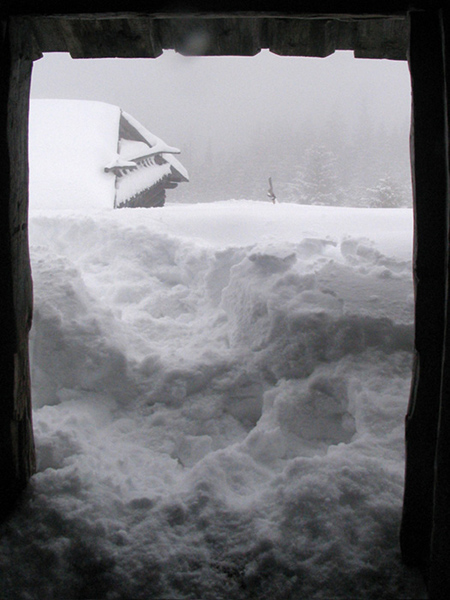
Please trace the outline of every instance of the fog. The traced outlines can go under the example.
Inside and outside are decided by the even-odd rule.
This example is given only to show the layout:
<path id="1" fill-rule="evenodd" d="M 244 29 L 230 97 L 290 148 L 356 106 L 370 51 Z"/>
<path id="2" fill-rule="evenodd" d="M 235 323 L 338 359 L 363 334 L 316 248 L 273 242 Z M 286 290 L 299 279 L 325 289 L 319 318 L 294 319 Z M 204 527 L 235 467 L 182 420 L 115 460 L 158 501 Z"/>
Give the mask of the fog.
<path id="1" fill-rule="evenodd" d="M 334 197 L 340 190 L 342 198 L 331 203 L 367 205 L 365 190 L 376 188 L 380 180 L 393 179 L 403 198 L 399 205 L 407 205 L 410 198 L 409 152 L 408 143 L 411 95 L 407 63 L 398 61 L 355 59 L 352 52 L 338 52 L 327 58 L 281 57 L 264 50 L 255 57 L 185 57 L 169 50 L 157 59 L 72 59 L 67 54 L 48 54 L 34 64 L 31 98 L 76 98 L 102 101 L 120 106 L 166 142 L 181 149 L 180 159 L 190 172 L 191 182 L 170 194 L 170 201 L 199 201 L 238 198 L 264 199 L 268 177 L 272 175 L 279 200 L 304 203 L 330 203 L 324 199 L 316 201 L 300 188 L 297 181 L 304 180 L 308 152 L 319 146 L 332 154 L 333 169 L 339 174 L 339 183 L 332 175 Z"/>

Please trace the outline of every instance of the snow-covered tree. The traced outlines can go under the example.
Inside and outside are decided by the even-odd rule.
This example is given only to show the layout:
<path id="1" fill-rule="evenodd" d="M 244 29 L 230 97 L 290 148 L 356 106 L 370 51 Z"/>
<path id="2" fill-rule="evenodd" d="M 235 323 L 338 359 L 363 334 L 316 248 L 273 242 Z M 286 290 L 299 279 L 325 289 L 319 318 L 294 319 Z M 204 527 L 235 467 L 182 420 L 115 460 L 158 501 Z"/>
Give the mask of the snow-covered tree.
<path id="1" fill-rule="evenodd" d="M 371 207 L 382 208 L 397 208 L 407 206 L 407 199 L 404 192 L 398 184 L 393 178 L 388 176 L 388 177 L 379 179 L 375 187 L 367 190 L 368 194 L 369 204 Z"/>
<path id="2" fill-rule="evenodd" d="M 300 190 L 302 202 L 307 204 L 328 205 L 334 205 L 339 204 L 340 200 L 339 195 L 338 174 L 336 166 L 336 156 L 334 152 L 328 149 L 323 145 L 315 145 L 307 150 L 305 158 L 305 162 Z"/>

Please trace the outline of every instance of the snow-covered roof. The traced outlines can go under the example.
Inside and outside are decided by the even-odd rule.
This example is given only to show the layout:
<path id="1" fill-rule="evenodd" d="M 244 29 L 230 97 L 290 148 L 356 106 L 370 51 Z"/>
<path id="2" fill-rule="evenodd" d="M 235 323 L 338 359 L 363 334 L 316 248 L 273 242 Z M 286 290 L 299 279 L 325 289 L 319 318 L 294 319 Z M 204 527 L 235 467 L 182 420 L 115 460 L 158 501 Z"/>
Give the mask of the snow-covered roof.
<path id="1" fill-rule="evenodd" d="M 161 153 L 166 161 L 187 181 L 189 180 L 189 175 L 185 167 L 172 155 L 181 153 L 177 148 L 173 148 L 169 146 L 159 138 L 146 129 L 142 124 L 133 117 L 124 111 L 122 111 L 122 117 L 127 120 L 128 123 L 133 126 L 136 130 L 151 146 L 154 154 Z"/>
<path id="2" fill-rule="evenodd" d="M 40 99 L 30 101 L 29 124 L 29 171 L 30 208 L 112 208 L 116 185 L 113 177 L 108 177 L 104 170 L 104 165 L 111 161 L 117 150 L 117 135 L 120 119 L 120 108 L 106 103 L 89 101 L 57 99 Z"/>
<path id="3" fill-rule="evenodd" d="M 121 203 L 126 199 L 126 194 L 135 194 L 145 189 L 149 189 L 164 178 L 175 177 L 178 181 L 189 180 L 189 176 L 183 165 L 172 155 L 181 151 L 170 146 L 149 131 L 130 115 L 116 106 L 101 102 L 80 100 L 44 99 L 30 101 L 29 128 L 30 206 L 42 208 L 111 208 L 115 206 L 118 189 L 115 173 L 104 172 L 115 168 L 133 167 L 132 176 L 120 178 L 120 191 Z M 119 139 L 121 119 L 125 119 L 140 139 Z M 162 161 L 144 160 L 159 155 Z M 135 168 L 143 158 L 145 168 Z"/>
<path id="4" fill-rule="evenodd" d="M 179 154 L 181 150 L 168 146 L 162 142 L 154 146 L 151 146 L 147 143 L 141 141 L 126 139 L 119 139 L 119 145 L 118 152 L 112 162 L 105 166 L 106 171 L 115 168 L 131 166 L 135 166 L 134 161 L 158 154 L 174 153 Z"/>

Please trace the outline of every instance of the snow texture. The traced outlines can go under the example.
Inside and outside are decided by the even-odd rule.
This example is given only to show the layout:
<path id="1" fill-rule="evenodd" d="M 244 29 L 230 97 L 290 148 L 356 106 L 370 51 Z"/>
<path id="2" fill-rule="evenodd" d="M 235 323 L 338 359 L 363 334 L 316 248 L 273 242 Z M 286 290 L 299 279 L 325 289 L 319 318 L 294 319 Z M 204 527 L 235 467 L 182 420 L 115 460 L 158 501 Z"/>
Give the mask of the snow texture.
<path id="1" fill-rule="evenodd" d="M 119 107 L 100 102 L 89 102 L 81 100 L 52 100 L 31 100 L 29 119 L 30 208 L 67 208 L 86 209 L 92 207 L 109 209 L 113 206 L 115 191 L 115 176 L 111 173 L 104 173 L 105 166 L 113 160 L 117 152 L 120 111 Z"/>
<path id="2" fill-rule="evenodd" d="M 31 345 L 35 429 L 39 467 L 23 505 L 3 529 L 0 543 L 1 597 L 5 599 L 128 599 L 274 600 L 426 598 L 417 575 L 401 565 L 398 544 L 404 465 L 403 424 L 410 384 L 413 325 L 413 294 L 411 278 L 412 213 L 409 209 L 348 209 L 238 200 L 218 203 L 115 211 L 32 211 L 30 229 L 35 298 L 35 314 Z"/>

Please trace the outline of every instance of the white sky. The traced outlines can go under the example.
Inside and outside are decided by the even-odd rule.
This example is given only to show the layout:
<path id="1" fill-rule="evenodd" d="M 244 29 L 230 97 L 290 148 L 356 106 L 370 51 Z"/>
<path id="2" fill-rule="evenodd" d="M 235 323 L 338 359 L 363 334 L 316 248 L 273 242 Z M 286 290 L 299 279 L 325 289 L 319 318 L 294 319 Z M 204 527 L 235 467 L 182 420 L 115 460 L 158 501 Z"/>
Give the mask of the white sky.
<path id="1" fill-rule="evenodd" d="M 174 146 L 190 141 L 239 144 L 240 138 L 264 127 L 276 132 L 278 125 L 297 126 L 302 123 L 312 124 L 326 120 L 333 112 L 353 124 L 365 110 L 377 123 L 381 119 L 389 126 L 409 118 L 411 100 L 409 70 L 406 62 L 381 60 L 354 59 L 352 52 L 339 52 L 327 58 L 279 57 L 266 50 L 254 57 L 184 57 L 168 50 L 159 59 L 72 59 L 66 54 L 48 54 L 34 65 L 31 96 L 35 98 L 76 98 L 102 101 L 118 105 L 139 120 L 154 133 Z"/>

